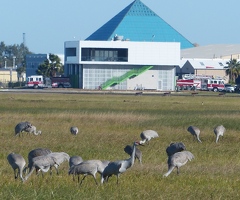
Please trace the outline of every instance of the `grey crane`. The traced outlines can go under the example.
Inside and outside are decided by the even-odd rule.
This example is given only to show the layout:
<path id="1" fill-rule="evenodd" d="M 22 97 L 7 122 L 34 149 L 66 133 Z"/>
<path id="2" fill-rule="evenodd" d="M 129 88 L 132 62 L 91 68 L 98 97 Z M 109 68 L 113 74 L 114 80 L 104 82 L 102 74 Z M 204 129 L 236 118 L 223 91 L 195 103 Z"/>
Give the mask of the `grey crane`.
<path id="1" fill-rule="evenodd" d="M 78 156 L 72 156 L 71 158 L 70 156 L 69 163 L 69 167 L 71 168 L 73 166 L 80 164 L 82 161 L 83 163 L 83 161 L 82 157 Z M 75 175 L 73 172 L 73 181 L 75 181 Z"/>
<path id="2" fill-rule="evenodd" d="M 199 137 L 200 133 L 200 129 L 198 127 L 194 126 L 189 126 L 187 130 L 189 132 L 194 136 L 192 137 L 195 137 L 201 144 L 201 141 Z"/>
<path id="3" fill-rule="evenodd" d="M 45 155 L 34 157 L 30 163 L 29 162 L 29 166 L 30 172 L 29 173 L 35 168 L 36 172 L 37 171 L 47 172 L 50 168 L 50 174 L 52 174 L 52 168 L 53 166 L 56 170 L 57 174 L 59 174 L 58 168 L 62 162 L 63 163 L 65 161 L 69 161 L 70 157 L 67 153 L 63 152 L 52 152 Z M 46 162 L 49 161 L 49 165 L 46 166 L 44 164 L 48 163 Z M 49 166 L 49 169 L 48 167 Z"/>
<path id="4" fill-rule="evenodd" d="M 58 168 L 60 165 L 61 164 L 65 161 L 69 162 L 70 157 L 67 153 L 63 152 L 52 152 L 50 155 L 56 160 L 56 164 L 50 166 L 50 174 L 52 174 L 52 167 L 55 167 L 57 174 L 59 174 Z"/>
<path id="5" fill-rule="evenodd" d="M 77 165 L 72 165 L 69 170 L 69 175 L 72 174 L 73 174 L 73 179 L 74 181 L 74 176 L 78 175 L 78 181 L 80 184 L 81 185 L 84 180 L 85 179 L 87 175 L 91 175 L 94 178 L 96 185 L 98 184 L 96 180 L 96 174 L 97 172 L 101 174 L 102 174 L 105 168 L 109 163 L 109 161 L 103 160 L 105 161 L 97 160 L 86 160 Z M 80 182 L 80 175 L 83 175 L 83 177 Z"/>
<path id="6" fill-rule="evenodd" d="M 110 176 L 115 175 L 117 176 L 117 183 L 118 185 L 118 181 L 120 174 L 124 173 L 126 170 L 133 166 L 135 158 L 136 145 L 139 145 L 139 142 L 134 142 L 133 145 L 133 149 L 131 157 L 129 159 L 114 161 L 109 163 L 105 168 L 102 174 L 101 179 L 101 183 L 107 182 Z"/>
<path id="7" fill-rule="evenodd" d="M 32 124 L 32 126 L 25 129 L 25 132 L 30 133 L 28 134 L 41 135 L 42 133 L 42 131 L 40 130 L 37 131 L 36 126 L 33 126 Z"/>
<path id="8" fill-rule="evenodd" d="M 7 159 L 9 163 L 12 167 L 14 171 L 14 176 L 16 180 L 18 177 L 19 176 L 23 182 L 24 180 L 23 175 L 23 171 L 24 167 L 26 164 L 26 162 L 22 155 L 13 153 L 10 153 L 7 157 Z"/>
<path id="9" fill-rule="evenodd" d="M 163 175 L 165 177 L 166 177 L 172 172 L 175 167 L 177 168 L 177 174 L 179 174 L 179 168 L 187 163 L 187 162 L 192 160 L 193 158 L 194 160 L 194 156 L 191 152 L 187 151 L 180 151 L 182 152 L 178 152 L 169 157 L 168 158 L 168 172 Z"/>
<path id="10" fill-rule="evenodd" d="M 149 141 L 153 138 L 159 137 L 158 133 L 156 131 L 152 130 L 147 130 L 143 131 L 140 135 L 140 136 L 142 140 L 138 143 L 143 144 L 146 142 L 148 145 L 149 143 Z"/>
<path id="11" fill-rule="evenodd" d="M 41 156 L 38 156 L 34 158 L 33 157 L 32 164 L 30 171 L 25 177 L 25 181 L 29 178 L 32 173 L 33 173 L 34 169 L 39 170 L 41 170 L 43 172 L 47 172 L 50 168 L 50 167 L 55 165 L 59 165 L 59 164 L 56 159 L 52 156 L 51 155 L 52 153 L 49 154 Z"/>
<path id="12" fill-rule="evenodd" d="M 24 171 L 27 171 L 25 170 L 30 169 L 31 171 L 31 167 L 33 163 L 33 158 L 40 156 L 46 155 L 52 153 L 52 151 L 50 149 L 46 148 L 38 148 L 31 150 L 28 154 L 28 167 L 26 167 Z"/>
<path id="13" fill-rule="evenodd" d="M 181 142 L 174 142 L 176 143 L 172 143 L 166 148 L 166 152 L 168 156 L 168 157 L 173 155 L 174 154 L 178 152 L 180 152 L 184 150 L 186 150 L 186 146 Z"/>
<path id="14" fill-rule="evenodd" d="M 82 157 L 78 156 L 71 156 L 69 160 L 69 166 L 71 169 L 71 166 L 80 164 L 83 160 Z"/>
<path id="15" fill-rule="evenodd" d="M 142 154 L 141 150 L 139 150 L 136 146 L 135 155 L 135 159 L 138 159 L 139 163 L 142 164 Z M 124 150 L 127 154 L 131 156 L 132 154 L 133 149 L 132 146 L 128 145 L 126 145 L 124 149 Z"/>
<path id="16" fill-rule="evenodd" d="M 70 127 L 70 130 L 71 134 L 76 135 L 77 135 L 79 130 L 78 131 L 78 127 L 74 126 Z"/>
<path id="17" fill-rule="evenodd" d="M 20 138 L 20 133 L 24 131 L 26 131 L 26 129 L 31 127 L 32 125 L 30 122 L 26 121 L 25 122 L 21 122 L 16 125 L 15 128 L 15 136 L 19 135 Z"/>
<path id="18" fill-rule="evenodd" d="M 226 130 L 224 126 L 222 125 L 218 126 L 214 128 L 214 133 L 216 136 L 216 144 L 218 141 L 220 136 L 224 136 L 222 135 L 224 134 Z"/>

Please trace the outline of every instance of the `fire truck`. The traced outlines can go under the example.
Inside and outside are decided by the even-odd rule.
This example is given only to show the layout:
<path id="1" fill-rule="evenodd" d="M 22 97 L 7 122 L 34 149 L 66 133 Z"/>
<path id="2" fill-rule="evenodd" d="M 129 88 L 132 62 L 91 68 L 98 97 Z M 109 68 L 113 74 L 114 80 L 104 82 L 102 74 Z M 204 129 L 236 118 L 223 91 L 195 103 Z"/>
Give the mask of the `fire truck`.
<path id="1" fill-rule="evenodd" d="M 223 79 L 219 77 L 215 78 L 213 78 L 213 76 L 195 75 L 184 75 L 183 78 L 176 81 L 176 86 L 182 90 L 190 89 L 207 90 L 217 92 L 217 91 L 221 91 L 224 89 L 224 85 L 225 83 Z"/>
<path id="2" fill-rule="evenodd" d="M 178 80 L 177 81 L 177 85 L 176 83 L 177 87 L 178 87 L 182 90 L 193 89 L 193 88 L 201 90 L 199 89 L 202 89 L 201 82 L 201 80 L 191 79 L 180 79 Z"/>
<path id="3" fill-rule="evenodd" d="M 33 75 L 28 77 L 27 76 L 27 81 L 26 86 L 29 88 L 35 88 L 33 89 L 40 88 L 45 88 L 49 87 L 56 88 L 67 88 L 71 87 L 70 80 L 70 78 L 68 77 L 57 77 L 45 78 L 41 75 Z"/>
<path id="4" fill-rule="evenodd" d="M 43 88 L 47 86 L 45 85 L 43 76 L 39 75 L 33 75 L 28 77 L 27 76 L 27 81 L 26 86 L 29 88 L 35 88 L 33 89 L 39 88 Z"/>
<path id="5" fill-rule="evenodd" d="M 50 78 L 52 85 L 52 87 L 55 88 L 70 88 L 71 86 L 70 82 L 70 78 L 68 77 L 52 77 Z"/>

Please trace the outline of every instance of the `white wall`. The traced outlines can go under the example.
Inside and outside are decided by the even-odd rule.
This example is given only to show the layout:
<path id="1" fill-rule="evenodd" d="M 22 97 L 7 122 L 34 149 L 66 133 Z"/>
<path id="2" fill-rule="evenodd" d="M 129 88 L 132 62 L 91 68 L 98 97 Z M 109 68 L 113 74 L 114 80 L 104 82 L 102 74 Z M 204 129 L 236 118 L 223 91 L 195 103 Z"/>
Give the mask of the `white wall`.
<path id="1" fill-rule="evenodd" d="M 77 48 L 77 57 L 66 57 L 66 63 L 77 63 L 88 64 L 93 63 L 93 61 L 81 61 L 81 48 L 85 47 L 86 48 L 128 48 L 128 62 L 106 62 L 106 64 L 119 64 L 142 65 L 180 65 L 180 43 L 176 42 L 142 42 L 120 41 L 69 41 L 64 44 L 65 48 Z M 94 65 L 95 64 L 102 64 L 105 62 L 100 62 L 94 61 Z"/>
<path id="2" fill-rule="evenodd" d="M 140 76 L 135 77 L 132 79 L 128 79 L 127 82 L 128 90 L 134 90 L 136 86 L 141 87 L 143 87 L 145 89 L 158 89 L 158 79 L 159 81 L 158 75 L 158 71 L 156 70 L 149 70 L 145 72 L 144 73 L 139 75 Z"/>

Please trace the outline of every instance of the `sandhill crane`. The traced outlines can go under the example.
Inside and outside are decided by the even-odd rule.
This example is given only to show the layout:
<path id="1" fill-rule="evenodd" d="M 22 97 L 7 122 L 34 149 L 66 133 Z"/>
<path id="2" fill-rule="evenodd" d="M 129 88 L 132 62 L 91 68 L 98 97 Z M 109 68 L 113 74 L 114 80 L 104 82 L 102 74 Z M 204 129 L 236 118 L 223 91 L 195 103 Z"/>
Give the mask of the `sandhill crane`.
<path id="1" fill-rule="evenodd" d="M 41 135 L 42 134 L 41 130 L 38 130 L 37 132 L 36 126 L 33 126 L 32 124 L 32 126 L 25 129 L 25 132 L 30 133 L 28 134 Z"/>
<path id="2" fill-rule="evenodd" d="M 140 164 L 142 164 L 142 153 L 136 146 L 135 155 L 135 160 L 137 158 L 138 159 Z M 132 146 L 128 145 L 124 148 L 124 150 L 127 154 L 131 156 L 132 154 L 133 149 Z"/>
<path id="3" fill-rule="evenodd" d="M 25 159 L 19 154 L 11 153 L 7 156 L 7 159 L 9 163 L 12 167 L 14 171 L 15 180 L 16 179 L 17 179 L 19 174 L 19 176 L 23 182 L 24 180 L 23 175 L 22 177 L 24 167 L 26 163 Z"/>
<path id="4" fill-rule="evenodd" d="M 52 167 L 54 166 L 57 172 L 58 175 L 59 173 L 58 168 L 62 162 L 63 163 L 65 161 L 69 162 L 70 157 L 67 153 L 63 152 L 52 152 L 50 155 L 56 160 L 56 164 L 50 166 L 50 174 L 52 174 Z"/>
<path id="5" fill-rule="evenodd" d="M 180 152 L 184 150 L 186 150 L 186 146 L 181 142 L 174 142 L 176 143 L 172 143 L 166 148 L 166 152 L 168 156 L 168 157 L 173 155 L 174 154 L 178 152 Z"/>
<path id="6" fill-rule="evenodd" d="M 71 169 L 71 166 L 80 164 L 83 160 L 82 157 L 78 156 L 73 156 L 71 157 L 70 157 L 69 162 L 69 166 Z"/>
<path id="7" fill-rule="evenodd" d="M 96 175 L 97 171 L 98 173 L 102 174 L 105 168 L 109 163 L 109 161 L 93 160 L 86 160 L 77 165 L 72 165 L 69 170 L 69 175 L 72 174 L 73 174 L 73 181 L 75 175 L 78 175 L 78 182 L 80 182 L 80 186 L 81 185 L 86 176 L 89 175 L 93 176 L 94 179 L 97 186 Z M 84 176 L 81 181 L 81 183 L 79 179 L 81 174 Z"/>
<path id="8" fill-rule="evenodd" d="M 95 163 L 87 163 L 83 161 L 82 163 L 81 161 L 81 163 L 77 165 L 73 165 L 69 170 L 69 175 L 72 174 L 73 174 L 73 178 L 76 175 L 78 175 L 78 182 L 80 181 L 79 179 L 79 175 L 81 174 L 85 175 L 84 176 L 81 181 L 80 184 L 81 185 L 83 180 L 84 180 L 87 175 L 92 175 L 95 181 L 96 185 L 98 184 L 96 180 L 97 166 L 97 164 Z M 74 181 L 74 178 L 73 179 Z"/>
<path id="9" fill-rule="evenodd" d="M 32 163 L 29 163 L 30 172 L 29 173 L 30 175 L 26 175 L 29 177 L 31 174 L 34 169 L 37 171 L 47 172 L 50 168 L 50 174 L 52 174 L 52 167 L 55 167 L 58 175 L 59 173 L 58 168 L 62 162 L 67 161 L 69 161 L 70 156 L 67 153 L 63 152 L 50 152 L 52 153 L 48 153 L 50 154 L 34 157 L 31 162 Z"/>
<path id="10" fill-rule="evenodd" d="M 200 133 L 200 129 L 198 127 L 194 126 L 189 126 L 187 130 L 189 132 L 194 136 L 192 137 L 195 137 L 200 143 L 201 141 L 199 137 Z"/>
<path id="11" fill-rule="evenodd" d="M 128 169 L 133 166 L 135 158 L 136 145 L 139 145 L 139 142 L 134 142 L 133 145 L 133 149 L 131 157 L 129 159 L 114 161 L 109 163 L 104 170 L 101 177 L 101 183 L 105 183 L 103 182 L 108 181 L 108 178 L 113 175 L 116 175 L 117 177 L 117 183 L 118 185 L 118 181 L 120 174 L 124 172 Z"/>
<path id="12" fill-rule="evenodd" d="M 223 125 L 219 125 L 221 126 L 218 126 L 214 128 L 214 132 L 216 136 L 216 144 L 218 141 L 220 136 L 224 136 L 222 135 L 224 134 L 226 130 L 224 126 Z"/>
<path id="13" fill-rule="evenodd" d="M 188 151 L 180 151 L 182 152 L 178 152 L 169 157 L 168 158 L 168 172 L 163 175 L 165 177 L 166 177 L 172 172 L 175 167 L 177 168 L 177 174 L 179 174 L 179 168 L 184 165 L 189 161 L 190 161 L 195 158 L 194 157 L 192 153 Z"/>
<path id="14" fill-rule="evenodd" d="M 71 128 L 70 126 L 70 130 L 71 134 L 76 135 L 78 134 L 78 128 L 76 126 L 72 126 Z"/>
<path id="15" fill-rule="evenodd" d="M 148 145 L 149 143 L 149 141 L 153 138 L 159 137 L 158 133 L 156 131 L 152 130 L 147 130 L 143 131 L 140 135 L 140 136 L 142 140 L 138 143 L 143 144 L 146 142 Z"/>
<path id="16" fill-rule="evenodd" d="M 27 122 L 22 122 L 18 123 L 15 127 L 15 136 L 19 135 L 20 138 L 20 133 L 26 130 L 26 129 L 31 127 L 32 126 L 30 122 L 26 121 Z"/>
<path id="17" fill-rule="evenodd" d="M 58 163 L 56 159 L 52 156 L 51 157 L 51 153 L 46 155 L 40 156 L 38 156 L 34 158 L 33 158 L 32 162 L 33 161 L 30 171 L 25 177 L 25 181 L 29 178 L 32 173 L 33 173 L 34 169 L 44 171 L 42 172 L 47 172 L 50 168 L 51 166 L 58 165 Z"/>
<path id="18" fill-rule="evenodd" d="M 26 167 L 24 171 L 28 170 L 26 169 L 29 168 L 31 171 L 31 167 L 33 163 L 32 159 L 33 161 L 33 157 L 34 158 L 38 156 L 41 156 L 46 155 L 52 153 L 52 151 L 50 149 L 46 148 L 38 148 L 31 150 L 28 155 L 28 166 L 27 168 Z"/>

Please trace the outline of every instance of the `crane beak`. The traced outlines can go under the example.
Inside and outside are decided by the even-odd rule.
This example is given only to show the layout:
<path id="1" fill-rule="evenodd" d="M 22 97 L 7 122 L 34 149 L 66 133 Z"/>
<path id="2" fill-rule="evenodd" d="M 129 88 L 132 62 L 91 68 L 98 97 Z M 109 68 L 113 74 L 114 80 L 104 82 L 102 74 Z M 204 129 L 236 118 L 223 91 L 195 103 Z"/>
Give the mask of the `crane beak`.
<path id="1" fill-rule="evenodd" d="M 136 144 L 137 145 L 146 146 L 144 145 L 138 141 L 135 142 Z"/>

